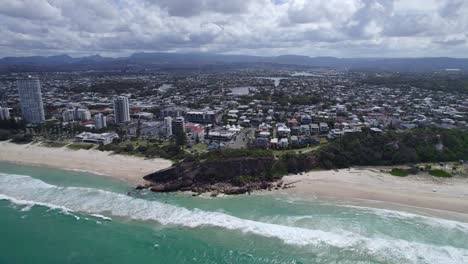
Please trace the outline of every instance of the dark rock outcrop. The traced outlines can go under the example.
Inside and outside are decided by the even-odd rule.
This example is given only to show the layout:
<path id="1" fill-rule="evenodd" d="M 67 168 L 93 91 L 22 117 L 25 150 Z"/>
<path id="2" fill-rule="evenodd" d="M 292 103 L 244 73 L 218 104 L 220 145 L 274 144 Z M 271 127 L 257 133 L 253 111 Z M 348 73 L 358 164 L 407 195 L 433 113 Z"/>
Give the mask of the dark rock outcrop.
<path id="1" fill-rule="evenodd" d="M 221 193 L 229 195 L 249 193 L 253 190 L 264 190 L 273 188 L 275 186 L 272 182 L 275 180 L 270 173 L 276 161 L 274 157 L 237 157 L 217 160 L 209 160 L 194 162 L 185 162 L 179 163 L 167 169 L 150 174 L 143 178 L 150 183 L 146 185 L 136 187 L 139 189 L 148 187 L 151 191 L 158 192 L 191 191 L 197 193 L 211 192 L 216 196 Z"/>

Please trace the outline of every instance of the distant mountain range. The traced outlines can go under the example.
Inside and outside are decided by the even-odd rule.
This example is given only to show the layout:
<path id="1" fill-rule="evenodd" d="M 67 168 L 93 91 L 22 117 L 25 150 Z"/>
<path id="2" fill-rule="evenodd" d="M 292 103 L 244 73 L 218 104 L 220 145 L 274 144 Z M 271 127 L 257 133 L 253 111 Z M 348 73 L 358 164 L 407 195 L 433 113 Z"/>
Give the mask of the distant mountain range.
<path id="1" fill-rule="evenodd" d="M 459 69 L 464 71 L 468 71 L 468 59 L 461 59 L 444 57 L 434 58 L 346 58 L 324 57 L 313 57 L 293 55 L 288 55 L 268 57 L 241 55 L 227 55 L 204 53 L 192 53 L 188 54 L 174 53 L 135 53 L 127 57 L 111 58 L 98 55 L 75 58 L 67 55 L 48 56 L 14 57 L 7 57 L 0 59 L 0 69 L 14 71 L 15 69 L 30 70 L 49 70 L 60 68 L 64 70 L 96 70 L 123 69 L 130 66 L 138 66 L 146 68 L 183 67 L 195 67 L 211 65 L 231 65 L 235 64 L 250 65 L 260 64 L 281 65 L 291 65 L 317 67 L 360 69 L 382 70 L 393 71 L 436 71 L 448 69 Z"/>

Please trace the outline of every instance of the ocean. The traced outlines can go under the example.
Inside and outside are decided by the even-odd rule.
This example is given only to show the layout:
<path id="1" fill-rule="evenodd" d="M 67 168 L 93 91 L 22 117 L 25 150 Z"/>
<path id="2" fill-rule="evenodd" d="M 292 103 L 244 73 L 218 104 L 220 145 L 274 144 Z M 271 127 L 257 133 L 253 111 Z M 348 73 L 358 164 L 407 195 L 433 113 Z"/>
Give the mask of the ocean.
<path id="1" fill-rule="evenodd" d="M 161 194 L 133 191 L 131 186 L 121 182 L 83 172 L 0 163 L 0 263 L 48 263 L 208 263 L 444 263 L 468 263 L 468 224 L 455 221 L 384 209 L 376 209 L 344 203 L 269 193 L 213 198 L 206 196 L 194 197 L 185 193 Z"/>

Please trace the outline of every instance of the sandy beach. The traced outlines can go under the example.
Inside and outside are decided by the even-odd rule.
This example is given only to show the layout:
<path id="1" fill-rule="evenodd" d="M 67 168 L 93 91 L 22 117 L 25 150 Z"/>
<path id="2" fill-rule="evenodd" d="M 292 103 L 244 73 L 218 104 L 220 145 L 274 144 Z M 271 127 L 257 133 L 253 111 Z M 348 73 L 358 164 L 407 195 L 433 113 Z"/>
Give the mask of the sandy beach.
<path id="1" fill-rule="evenodd" d="M 468 177 L 438 178 L 423 174 L 404 177 L 397 177 L 380 171 L 381 168 L 352 168 L 339 170 L 321 171 L 315 171 L 299 175 L 290 175 L 283 178 L 285 184 L 291 183 L 294 188 L 278 190 L 279 192 L 304 197 L 315 197 L 346 201 L 354 201 L 358 204 L 378 207 L 395 208 L 408 207 L 413 211 L 428 212 L 424 209 L 432 209 L 431 214 L 443 215 L 445 211 L 463 214 L 461 218 L 468 220 Z M 122 180 L 134 185 L 144 182 L 142 177 L 150 173 L 170 167 L 172 162 L 162 159 L 146 159 L 103 152 L 95 150 L 72 150 L 65 147 L 58 148 L 46 147 L 35 144 L 18 145 L 4 141 L 0 143 L 0 161 L 31 165 L 45 166 L 55 168 L 85 171 Z"/>
<path id="2" fill-rule="evenodd" d="M 22 164 L 34 165 L 71 170 L 87 171 L 93 173 L 125 181 L 134 185 L 144 182 L 142 177 L 148 174 L 171 166 L 172 162 L 164 159 L 146 159 L 121 155 L 115 155 L 110 152 L 103 152 L 95 150 L 72 150 L 65 147 L 58 148 L 44 147 L 34 144 L 30 144 L 20 145 L 4 141 L 0 143 L 0 161 L 12 162 Z"/>
<path id="3" fill-rule="evenodd" d="M 446 212 L 453 212 L 461 214 L 460 218 L 468 219 L 468 177 L 438 178 L 427 175 L 411 175 L 407 177 L 397 177 L 373 168 L 352 168 L 332 171 L 317 171 L 306 173 L 302 175 L 294 175 L 283 177 L 284 183 L 293 183 L 294 188 L 281 190 L 286 193 L 306 197 L 318 197 L 349 201 L 355 201 L 359 204 L 364 204 L 370 206 L 381 207 L 385 203 L 386 207 L 399 208 L 404 207 L 411 208 L 411 211 L 417 211 L 428 213 L 427 209 L 432 209 L 430 215 L 442 215 Z"/>

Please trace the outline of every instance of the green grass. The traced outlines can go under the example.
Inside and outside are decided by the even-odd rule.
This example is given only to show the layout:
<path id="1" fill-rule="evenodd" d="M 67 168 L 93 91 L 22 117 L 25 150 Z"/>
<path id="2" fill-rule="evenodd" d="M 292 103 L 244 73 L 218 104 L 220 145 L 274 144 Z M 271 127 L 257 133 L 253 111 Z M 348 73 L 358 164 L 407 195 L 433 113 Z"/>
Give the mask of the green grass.
<path id="1" fill-rule="evenodd" d="M 56 148 L 60 148 L 65 146 L 69 143 L 57 142 L 52 141 L 50 142 L 44 142 L 40 145 L 42 146 Z"/>
<path id="2" fill-rule="evenodd" d="M 434 169 L 436 170 L 431 170 L 430 169 L 429 174 L 436 177 L 451 177 L 453 176 L 449 173 L 445 171 L 438 169 Z"/>
<path id="3" fill-rule="evenodd" d="M 207 151 L 208 149 L 208 145 L 206 144 L 198 143 L 200 144 L 196 144 L 191 147 L 192 148 L 190 148 L 186 150 L 190 153 L 195 153 L 195 152 L 199 153 L 203 153 Z"/>
<path id="4" fill-rule="evenodd" d="M 393 168 L 390 172 L 391 175 L 400 177 L 404 177 L 408 176 L 408 174 L 405 170 L 398 168 Z"/>
<path id="5" fill-rule="evenodd" d="M 95 144 L 87 143 L 73 143 L 67 146 L 67 148 L 69 148 L 73 150 L 78 150 L 83 149 L 88 150 L 96 146 Z"/>

